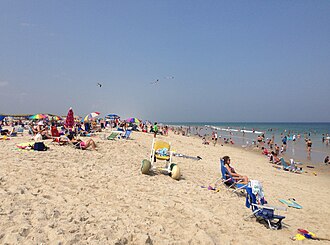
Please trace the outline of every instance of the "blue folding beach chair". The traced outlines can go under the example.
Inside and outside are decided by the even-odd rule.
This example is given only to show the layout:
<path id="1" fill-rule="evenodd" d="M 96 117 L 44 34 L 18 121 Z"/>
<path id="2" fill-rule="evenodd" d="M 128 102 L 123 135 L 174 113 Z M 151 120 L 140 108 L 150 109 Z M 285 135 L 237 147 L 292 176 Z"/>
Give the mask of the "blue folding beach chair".
<path id="1" fill-rule="evenodd" d="M 129 139 L 130 135 L 132 131 L 131 130 L 127 130 L 123 136 L 121 137 L 124 139 Z"/>
<path id="2" fill-rule="evenodd" d="M 270 229 L 275 229 L 273 230 L 281 229 L 282 227 L 282 221 L 285 217 L 286 216 L 275 215 L 274 213 L 275 209 L 284 209 L 285 211 L 285 208 L 269 206 L 267 205 L 266 207 L 264 199 L 260 199 L 260 204 L 257 203 L 257 199 L 255 195 L 253 194 L 252 189 L 251 187 L 246 187 L 248 188 L 245 188 L 247 194 L 246 197 L 246 207 L 252 209 L 252 214 L 248 216 L 250 217 L 254 216 L 261 221 L 264 220 L 268 225 Z"/>
<path id="3" fill-rule="evenodd" d="M 222 158 L 220 161 L 220 167 L 221 173 L 222 175 L 221 180 L 224 185 L 228 187 L 229 188 L 227 189 L 234 188 L 233 192 L 235 192 L 239 190 L 245 189 L 247 186 L 247 184 L 239 183 L 242 181 L 238 181 L 232 177 L 232 176 L 225 166 L 224 164 L 224 160 Z"/>

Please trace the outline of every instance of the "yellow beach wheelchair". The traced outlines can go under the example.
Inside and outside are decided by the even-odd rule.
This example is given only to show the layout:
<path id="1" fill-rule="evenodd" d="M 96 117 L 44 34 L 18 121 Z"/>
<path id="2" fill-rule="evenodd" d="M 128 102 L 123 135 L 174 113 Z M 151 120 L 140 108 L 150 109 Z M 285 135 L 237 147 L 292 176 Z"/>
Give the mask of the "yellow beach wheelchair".
<path id="1" fill-rule="evenodd" d="M 145 159 L 142 161 L 141 168 L 141 172 L 144 174 L 148 174 L 150 170 L 151 171 L 159 171 L 162 173 L 169 174 L 173 179 L 178 180 L 179 180 L 181 175 L 180 173 L 180 169 L 178 165 L 172 162 L 172 159 L 171 144 L 161 140 L 157 140 L 153 139 L 151 151 L 151 155 L 150 160 Z M 165 161 L 166 163 L 164 167 L 156 167 L 154 163 L 158 160 Z"/>

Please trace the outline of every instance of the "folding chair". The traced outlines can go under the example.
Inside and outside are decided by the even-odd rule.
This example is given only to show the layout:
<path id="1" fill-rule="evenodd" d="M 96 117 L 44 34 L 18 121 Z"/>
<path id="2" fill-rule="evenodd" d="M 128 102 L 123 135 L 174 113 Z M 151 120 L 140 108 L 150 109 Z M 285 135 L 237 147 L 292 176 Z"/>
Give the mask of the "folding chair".
<path id="1" fill-rule="evenodd" d="M 285 208 L 281 207 L 277 207 L 269 206 L 265 204 L 265 199 L 261 198 L 258 204 L 256 195 L 252 193 L 252 189 L 250 186 L 245 188 L 247 194 L 246 197 L 246 207 L 252 209 L 252 214 L 247 217 L 254 217 L 258 218 L 256 219 L 261 221 L 264 220 L 268 225 L 270 229 L 275 229 L 273 230 L 281 229 L 282 227 L 282 221 L 285 217 L 286 216 L 275 215 L 274 212 L 277 209 L 287 210 Z"/>
<path id="2" fill-rule="evenodd" d="M 124 139 L 129 139 L 130 135 L 132 131 L 130 130 L 126 130 L 124 135 L 121 137 Z"/>
<path id="3" fill-rule="evenodd" d="M 115 140 L 119 133 L 115 132 L 112 132 L 107 138 L 107 140 Z"/>

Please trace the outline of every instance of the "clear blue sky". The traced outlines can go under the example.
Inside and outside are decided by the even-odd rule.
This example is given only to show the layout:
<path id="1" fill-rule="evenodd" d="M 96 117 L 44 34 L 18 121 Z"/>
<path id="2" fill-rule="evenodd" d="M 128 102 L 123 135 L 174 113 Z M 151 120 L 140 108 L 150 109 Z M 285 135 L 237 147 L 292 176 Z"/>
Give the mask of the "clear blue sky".
<path id="1" fill-rule="evenodd" d="M 2 0 L 0 4 L 0 113 L 40 113 L 45 112 L 64 115 L 71 105 L 76 114 L 84 115 L 93 111 L 99 111 L 103 114 L 116 113 L 125 118 L 133 116 L 145 119 L 161 121 L 296 121 L 330 121 L 330 1 L 202 1 L 198 0 L 102 1 L 22 1 Z M 98 88 L 96 82 L 101 82 L 103 86 Z M 158 78 L 158 84 L 150 84 Z"/>

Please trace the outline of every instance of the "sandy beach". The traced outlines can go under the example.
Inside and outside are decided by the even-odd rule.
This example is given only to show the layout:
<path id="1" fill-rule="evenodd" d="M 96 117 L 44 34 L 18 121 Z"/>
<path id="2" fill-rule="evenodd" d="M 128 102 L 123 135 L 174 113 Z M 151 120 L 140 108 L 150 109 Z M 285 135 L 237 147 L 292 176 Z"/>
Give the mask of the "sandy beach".
<path id="1" fill-rule="evenodd" d="M 0 141 L 0 244 L 7 244 L 302 244 L 302 242 L 289 240 L 297 233 L 298 228 L 310 230 L 319 237 L 330 238 L 330 191 L 329 166 L 322 166 L 318 169 L 305 169 L 308 173 L 296 174 L 273 168 L 266 158 L 259 153 L 223 145 L 201 145 L 201 139 L 177 135 L 170 132 L 169 136 L 157 136 L 157 138 L 171 142 L 173 151 L 187 155 L 203 157 L 200 161 L 176 157 L 172 158 L 180 167 L 182 176 L 179 182 L 163 174 L 143 175 L 140 171 L 141 160 L 149 158 L 153 135 L 134 131 L 130 140 L 102 140 L 99 136 L 93 137 L 98 147 L 98 151 L 86 150 L 77 150 L 70 146 L 61 146 L 45 141 L 50 149 L 44 152 L 17 150 L 15 144 L 31 141 L 26 132 L 24 136 L 13 137 L 10 141 Z M 245 207 L 245 196 L 234 194 L 221 185 L 218 192 L 200 187 L 212 185 L 221 175 L 219 171 L 219 159 L 225 155 L 229 155 L 237 172 L 247 175 L 251 179 L 259 180 L 263 185 L 265 196 L 269 203 L 278 206 L 284 206 L 277 199 L 294 198 L 304 208 L 300 209 L 289 208 L 278 213 L 285 216 L 283 229 L 274 231 L 259 223 L 253 218 L 244 220 L 252 211 Z M 320 244 L 325 242 L 304 240 L 303 244 Z"/>

